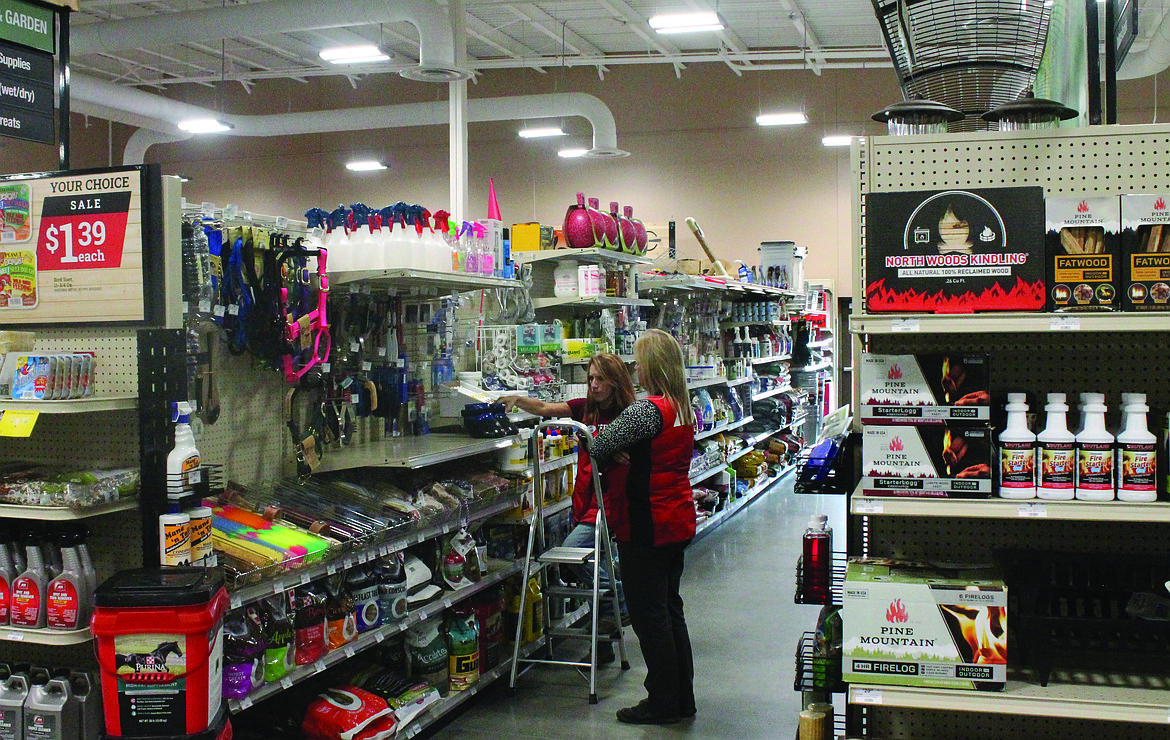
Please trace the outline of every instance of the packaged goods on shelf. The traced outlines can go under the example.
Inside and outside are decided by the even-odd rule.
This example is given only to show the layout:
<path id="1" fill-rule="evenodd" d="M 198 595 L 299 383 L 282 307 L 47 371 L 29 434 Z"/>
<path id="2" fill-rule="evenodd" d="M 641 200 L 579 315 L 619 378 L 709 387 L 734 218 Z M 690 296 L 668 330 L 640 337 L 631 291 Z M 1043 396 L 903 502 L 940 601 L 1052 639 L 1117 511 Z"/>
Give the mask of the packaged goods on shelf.
<path id="1" fill-rule="evenodd" d="M 962 353 L 906 355 L 887 355 L 863 353 L 861 360 L 860 385 L 861 421 L 866 424 L 940 424 L 944 422 L 987 422 L 990 417 L 989 356 L 985 354 Z"/>
<path id="2" fill-rule="evenodd" d="M 843 601 L 843 676 L 846 682 L 966 689 L 1001 690 L 1005 687 L 1007 663 L 1007 587 L 995 568 L 943 566 L 881 559 L 853 558 L 847 567 Z"/>
<path id="3" fill-rule="evenodd" d="M 141 475 L 138 469 L 84 470 L 69 470 L 31 465 L 9 464 L 0 469 L 0 503 L 36 506 L 62 506 L 78 509 L 98 506 L 138 496 Z"/>
<path id="4" fill-rule="evenodd" d="M 946 424 L 927 426 L 865 426 L 862 437 L 862 479 L 859 490 L 872 496 L 939 497 L 948 498 L 985 498 L 991 495 L 991 429 L 987 426 L 965 426 Z"/>
<path id="5" fill-rule="evenodd" d="M 48 401 L 77 399 L 92 396 L 96 361 L 93 352 L 75 352 L 71 353 L 8 353 L 0 367 L 0 397 L 24 401 Z"/>
<path id="6" fill-rule="evenodd" d="M 1121 208 L 1118 196 L 1080 197 L 1051 197 L 1045 200 L 1046 218 L 1046 255 L 1045 264 L 1047 288 L 1046 310 L 1058 312 L 1093 311 L 1116 311 L 1122 308 Z"/>
<path id="7" fill-rule="evenodd" d="M 1045 302 L 1043 189 L 1037 186 L 959 190 L 870 193 L 865 195 L 867 216 L 865 264 L 866 306 L 869 313 L 888 312 L 967 313 L 977 311 L 1042 311 Z"/>
<path id="8" fill-rule="evenodd" d="M 1170 210 L 1167 206 L 1168 195 L 1127 194 L 1121 196 L 1121 270 L 1123 279 L 1120 289 L 1125 310 L 1140 311 L 1170 311 Z"/>

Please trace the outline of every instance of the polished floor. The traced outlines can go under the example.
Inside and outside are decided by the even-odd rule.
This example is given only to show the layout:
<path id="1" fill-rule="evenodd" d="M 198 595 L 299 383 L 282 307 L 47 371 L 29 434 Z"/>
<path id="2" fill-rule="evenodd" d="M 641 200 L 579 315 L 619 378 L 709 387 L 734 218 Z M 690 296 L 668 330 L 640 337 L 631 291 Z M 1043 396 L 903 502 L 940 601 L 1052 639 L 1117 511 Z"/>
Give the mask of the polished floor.
<path id="1" fill-rule="evenodd" d="M 694 719 L 663 727 L 625 725 L 616 721 L 615 712 L 644 698 L 645 669 L 632 630 L 625 630 L 631 670 L 623 672 L 615 664 L 599 672 L 599 704 L 588 704 L 588 683 L 573 668 L 535 667 L 520 679 L 514 696 L 509 695 L 506 677 L 474 699 L 468 710 L 431 735 L 439 740 L 503 738 L 527 738 L 543 740 L 610 740 L 691 737 L 709 739 L 747 740 L 795 737 L 802 695 L 794 691 L 794 653 L 802 632 L 814 629 L 819 607 L 793 604 L 795 569 L 801 546 L 801 536 L 812 513 L 825 513 L 838 536 L 834 548 L 844 551 L 845 497 L 795 495 L 791 474 L 687 550 L 682 593 L 695 656 L 695 689 L 698 711 Z"/>

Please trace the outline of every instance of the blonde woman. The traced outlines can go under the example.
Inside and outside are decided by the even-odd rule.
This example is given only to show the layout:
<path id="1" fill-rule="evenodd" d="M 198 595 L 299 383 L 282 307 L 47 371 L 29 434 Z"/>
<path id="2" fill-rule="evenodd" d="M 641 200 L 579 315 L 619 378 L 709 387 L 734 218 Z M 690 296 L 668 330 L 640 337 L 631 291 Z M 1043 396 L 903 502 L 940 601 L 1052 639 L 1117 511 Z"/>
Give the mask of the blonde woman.
<path id="1" fill-rule="evenodd" d="M 617 711 L 618 721 L 633 724 L 670 724 L 695 715 L 692 652 L 679 589 L 684 566 L 684 550 L 695 535 L 695 512 L 689 479 L 689 468 L 694 442 L 694 415 L 689 403 L 681 347 L 669 333 L 650 329 L 635 343 L 634 352 L 639 382 L 650 397 L 632 404 L 596 437 L 593 453 L 600 463 L 625 451 L 630 460 L 624 488 L 607 498 L 606 512 L 619 552 L 627 607 L 648 670 L 644 685 L 649 696 L 636 705 Z"/>

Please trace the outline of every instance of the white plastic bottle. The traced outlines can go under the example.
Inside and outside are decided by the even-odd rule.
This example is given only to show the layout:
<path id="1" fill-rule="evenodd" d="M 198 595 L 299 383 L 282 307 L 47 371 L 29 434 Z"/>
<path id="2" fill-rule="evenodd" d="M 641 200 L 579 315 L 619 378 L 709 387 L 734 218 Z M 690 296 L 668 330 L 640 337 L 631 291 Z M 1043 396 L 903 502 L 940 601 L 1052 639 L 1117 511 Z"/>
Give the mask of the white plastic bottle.
<path id="1" fill-rule="evenodd" d="M 578 269 L 578 263 L 574 260 L 560 260 L 553 272 L 554 288 L 554 297 L 573 298 L 580 296 Z"/>
<path id="2" fill-rule="evenodd" d="M 193 433 L 190 426 L 190 417 L 193 412 L 192 405 L 187 402 L 178 402 L 173 404 L 173 419 L 176 423 L 174 448 L 168 455 L 166 464 L 167 478 L 167 492 L 169 498 L 178 498 L 193 493 L 195 484 L 200 481 L 200 472 L 201 456 L 195 444 Z"/>
<path id="3" fill-rule="evenodd" d="M 1118 449 L 1117 496 L 1119 500 L 1131 502 L 1154 502 L 1157 498 L 1156 467 L 1157 436 L 1148 431 L 1147 422 L 1148 407 L 1144 403 L 1144 394 L 1130 394 L 1131 403 L 1123 410 L 1127 425 L 1117 437 Z"/>
<path id="4" fill-rule="evenodd" d="M 1028 409 L 1025 393 L 1008 393 L 1007 415 L 1007 426 L 998 437 L 1000 452 L 1000 474 L 999 497 L 1007 499 L 1031 499 L 1037 496 L 1035 475 L 1036 463 L 1036 435 L 1027 428 L 1026 414 Z"/>
<path id="5" fill-rule="evenodd" d="M 1037 437 L 1039 462 L 1037 496 L 1045 500 L 1072 500 L 1075 494 L 1076 438 L 1067 428 L 1067 417 L 1068 407 L 1063 393 L 1049 393 L 1045 409 L 1047 416 L 1045 428 Z"/>
<path id="6" fill-rule="evenodd" d="M 1114 438 L 1105 427 L 1105 418 L 1106 409 L 1103 394 L 1088 394 L 1088 402 L 1084 407 L 1084 429 L 1076 435 L 1077 451 L 1077 471 L 1075 499 L 1083 501 L 1100 502 L 1115 500 Z"/>

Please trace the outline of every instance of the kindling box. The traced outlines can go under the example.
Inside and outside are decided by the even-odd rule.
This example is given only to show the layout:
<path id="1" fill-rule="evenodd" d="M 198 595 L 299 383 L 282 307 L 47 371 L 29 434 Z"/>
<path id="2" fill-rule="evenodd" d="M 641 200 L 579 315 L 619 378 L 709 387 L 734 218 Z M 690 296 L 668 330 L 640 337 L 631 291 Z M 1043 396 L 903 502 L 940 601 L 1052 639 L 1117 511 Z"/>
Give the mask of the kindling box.
<path id="1" fill-rule="evenodd" d="M 1120 199 L 1116 196 L 1052 198 L 1046 199 L 1046 248 L 1047 310 L 1059 312 L 1121 310 L 1119 294 L 1121 288 Z"/>
<path id="2" fill-rule="evenodd" d="M 1124 309 L 1136 311 L 1170 311 L 1170 211 L 1167 207 L 1168 195 L 1122 195 L 1121 200 L 1122 217 L 1123 281 L 1122 291 Z"/>
<path id="3" fill-rule="evenodd" d="M 861 378 L 861 421 L 865 424 L 940 424 L 946 421 L 987 423 L 990 417 L 990 401 L 988 379 L 988 355 L 967 353 L 916 355 L 883 355 L 867 353 L 862 355 Z"/>
<path id="4" fill-rule="evenodd" d="M 907 426 L 864 426 L 862 439 L 863 473 L 859 491 L 869 496 L 935 497 L 946 498 L 985 498 L 991 496 L 991 430 L 987 425 L 965 426 L 950 422 L 936 425 Z"/>
<path id="5" fill-rule="evenodd" d="M 1007 652 L 1007 587 L 994 568 L 942 567 L 933 564 L 871 559 L 852 559 L 848 565 L 843 596 L 843 677 L 846 682 L 963 689 L 1002 690 L 1006 682 Z"/>

